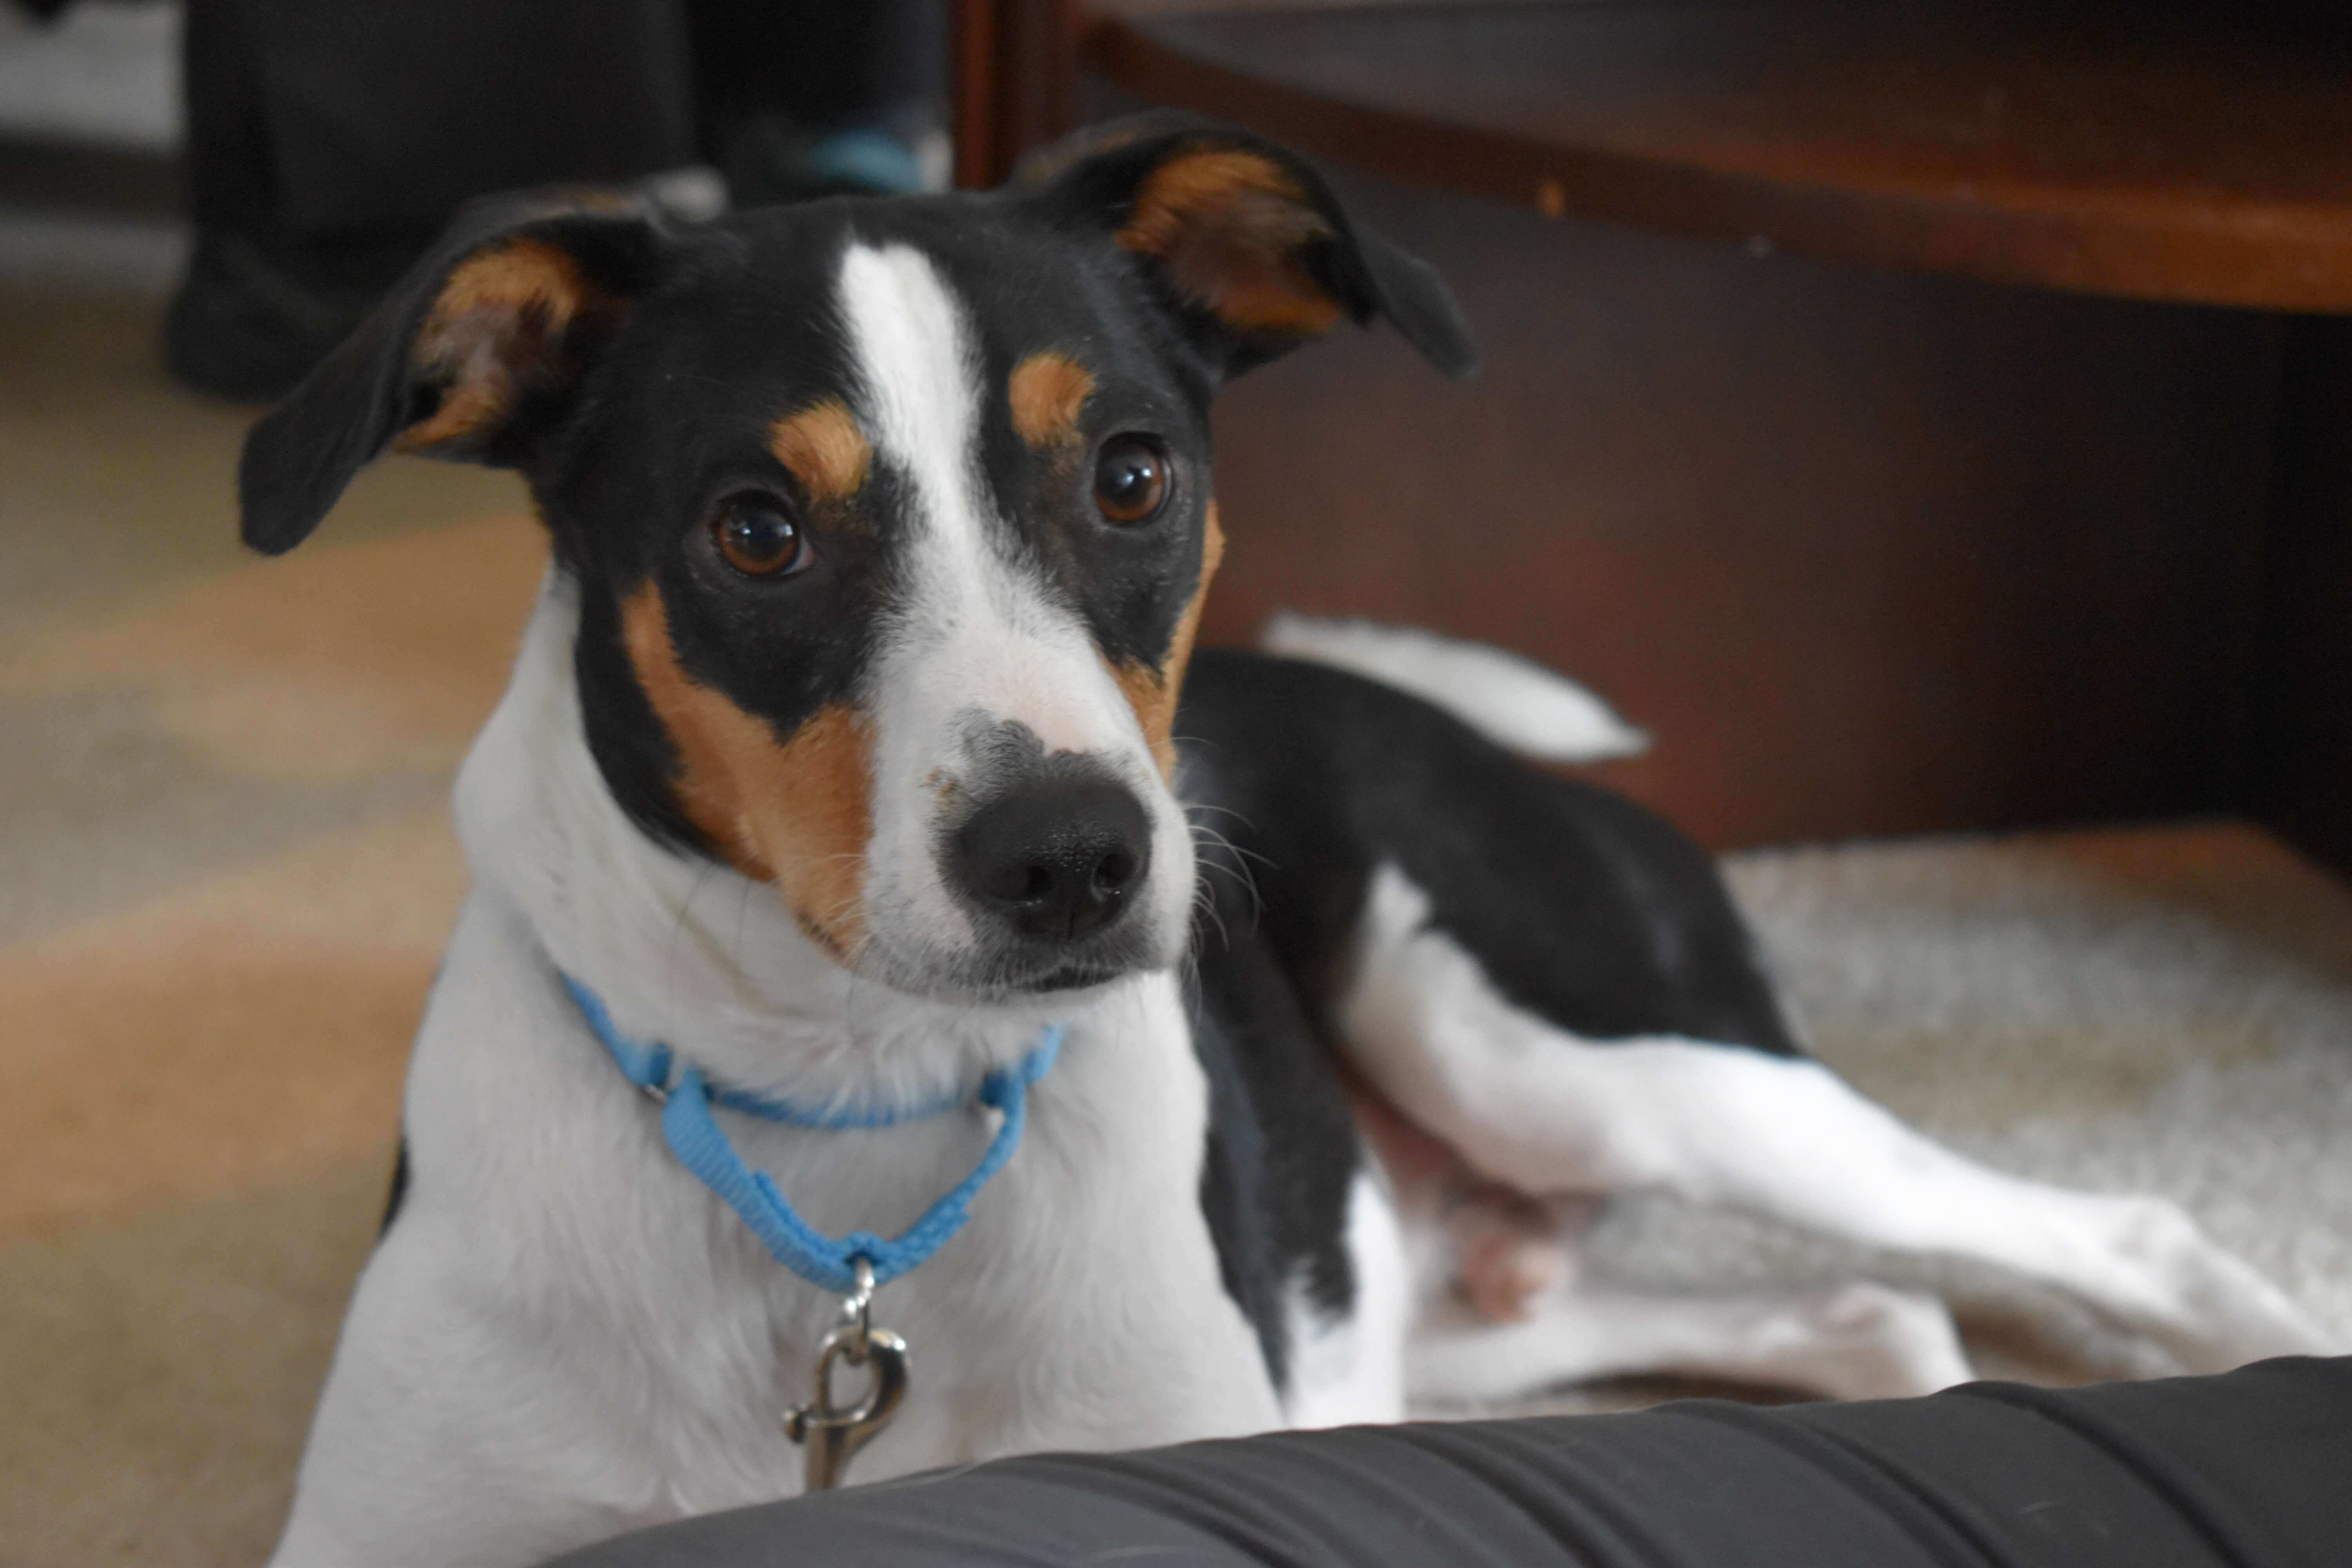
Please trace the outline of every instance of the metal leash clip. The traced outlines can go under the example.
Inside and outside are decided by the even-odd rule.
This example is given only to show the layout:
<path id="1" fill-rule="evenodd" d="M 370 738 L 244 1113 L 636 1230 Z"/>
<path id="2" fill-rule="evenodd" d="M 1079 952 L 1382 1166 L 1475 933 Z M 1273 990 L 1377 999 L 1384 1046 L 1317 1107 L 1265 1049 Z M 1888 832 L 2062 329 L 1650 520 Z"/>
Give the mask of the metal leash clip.
<path id="1" fill-rule="evenodd" d="M 785 1412 L 785 1434 L 806 1449 L 805 1490 L 827 1489 L 839 1485 L 850 1459 L 888 1423 L 907 1393 L 908 1353 L 904 1339 L 871 1324 L 871 1304 L 875 1285 L 871 1264 L 863 1257 L 854 1259 L 856 1288 L 843 1301 L 842 1322 L 820 1343 L 812 1400 Z M 836 1360 L 870 1370 L 870 1384 L 862 1400 L 847 1408 L 835 1405 L 829 1381 Z"/>

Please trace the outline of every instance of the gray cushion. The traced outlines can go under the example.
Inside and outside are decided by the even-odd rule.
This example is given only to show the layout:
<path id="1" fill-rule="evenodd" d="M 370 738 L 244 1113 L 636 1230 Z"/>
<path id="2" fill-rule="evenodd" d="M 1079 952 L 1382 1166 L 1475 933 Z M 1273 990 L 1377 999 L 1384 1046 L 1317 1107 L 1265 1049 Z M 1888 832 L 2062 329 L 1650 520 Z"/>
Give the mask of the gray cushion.
<path id="1" fill-rule="evenodd" d="M 1474 1568 L 1560 1563 L 1647 1568 L 2311 1568 L 2352 1563 L 2352 1359 L 2267 1361 L 2231 1374 L 2057 1390 L 1980 1383 L 1923 1399 L 1769 1408 L 1696 1399 L 1631 1415 L 1415 1425 L 1279 1435 L 1125 1454 L 1028 1457 L 677 1522 L 562 1557 L 561 1568 L 821 1568 L 824 1565 L 1275 1564 Z"/>

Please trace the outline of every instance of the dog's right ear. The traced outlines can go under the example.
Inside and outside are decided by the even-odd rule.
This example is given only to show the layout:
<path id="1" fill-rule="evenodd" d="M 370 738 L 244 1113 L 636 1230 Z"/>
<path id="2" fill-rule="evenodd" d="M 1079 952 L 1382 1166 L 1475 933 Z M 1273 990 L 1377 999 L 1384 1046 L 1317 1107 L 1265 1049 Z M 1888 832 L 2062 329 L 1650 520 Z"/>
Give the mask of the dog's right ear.
<path id="1" fill-rule="evenodd" d="M 238 471 L 243 540 L 258 552 L 279 554 L 309 537 L 360 468 L 388 447 L 499 466 L 521 466 L 567 407 L 587 368 L 658 275 L 669 244 L 648 204 L 618 195 L 608 202 L 540 196 L 508 200 L 470 211 L 376 308 L 353 334 L 247 434 Z"/>

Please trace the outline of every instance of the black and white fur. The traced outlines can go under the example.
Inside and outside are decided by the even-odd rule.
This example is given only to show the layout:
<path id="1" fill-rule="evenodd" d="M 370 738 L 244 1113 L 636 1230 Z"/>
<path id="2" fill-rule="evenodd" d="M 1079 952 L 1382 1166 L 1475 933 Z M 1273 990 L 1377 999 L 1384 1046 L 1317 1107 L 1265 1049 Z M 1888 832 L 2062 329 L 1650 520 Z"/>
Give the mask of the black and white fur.
<path id="1" fill-rule="evenodd" d="M 352 1302 L 275 1562 L 288 1567 L 517 1564 L 635 1525 L 793 1493 L 803 1465 L 781 1426 L 837 1303 L 782 1269 L 665 1150 L 651 1107 L 625 1086 L 557 979 L 586 981 L 629 1035 L 664 1041 L 719 1079 L 810 1103 L 929 1101 L 1021 1057 L 1049 1021 L 1068 1031 L 1058 1068 L 1033 1091 L 1026 1141 L 954 1242 L 878 1298 L 877 1315 L 914 1346 L 914 1393 L 853 1477 L 866 1481 L 1027 1449 L 1120 1447 L 1296 1425 L 1397 1419 L 1408 1392 L 1480 1399 L 1623 1370 L 1711 1372 L 1846 1395 L 1925 1391 L 1969 1373 L 1939 1303 L 1864 1282 L 1822 1296 L 1631 1299 L 1520 1264 L 1600 1194 L 1663 1189 L 1890 1247 L 1968 1254 L 2061 1284 L 2200 1369 L 2320 1342 L 2286 1299 L 2161 1202 L 2060 1192 L 1977 1167 L 1923 1141 L 1801 1056 L 1711 864 L 1669 827 L 1613 795 L 1528 768 L 1452 713 L 1328 662 L 1382 665 L 1531 751 L 1576 702 L 1519 664 L 1469 647 L 1294 627 L 1302 660 L 1204 652 L 1167 716 L 1214 551 L 1206 414 L 1216 384 L 1344 317 L 1385 316 L 1446 369 L 1471 361 L 1456 311 L 1433 276 L 1356 227 L 1299 160 L 1232 129 L 1150 119 L 1066 147 L 1002 195 L 814 204 L 676 230 L 638 211 L 533 202 L 469 220 L 342 353 L 254 433 L 244 469 L 247 539 L 276 551 L 307 536 L 357 468 L 393 442 L 520 467 L 550 526 L 555 557 L 505 696 L 460 774 L 457 821 L 475 877 L 418 1037 L 404 1110 L 405 1191 Z M 977 1113 L 860 1132 L 729 1121 L 730 1137 L 824 1231 L 898 1229 L 971 1166 L 992 1130 Z M 1045 893 L 987 892 L 971 825 L 1003 802 L 1025 803 Z M 1166 499 L 1142 523 L 1106 521 L 1097 454 L 1139 431 L 1163 455 Z M 1007 377 L 1045 350 L 1087 373 L 1069 428 L 1030 440 Z M 747 506 L 786 520 L 812 563 L 755 581 L 713 551 Z M 863 468 L 784 463 L 774 422 L 833 399 L 847 411 Z M 1096 926 L 1038 917 L 1069 854 L 1087 865 Z M 1502 1307 L 1474 1312 L 1457 1285 L 1499 1268 Z"/>

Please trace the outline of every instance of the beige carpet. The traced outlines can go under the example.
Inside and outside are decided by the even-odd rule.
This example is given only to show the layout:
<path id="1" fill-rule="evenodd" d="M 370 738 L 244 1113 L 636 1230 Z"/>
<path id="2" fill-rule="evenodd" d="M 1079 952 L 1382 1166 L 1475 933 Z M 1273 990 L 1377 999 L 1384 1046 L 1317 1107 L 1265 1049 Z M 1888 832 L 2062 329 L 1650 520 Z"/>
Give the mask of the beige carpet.
<path id="1" fill-rule="evenodd" d="M 155 364 L 156 302 L 0 284 L 0 1565 L 253 1564 L 273 1540 L 308 1410 L 384 1191 L 406 1044 L 464 879 L 443 808 L 452 765 L 494 698 L 539 571 L 540 543 L 508 476 L 402 459 L 365 477 L 330 522 L 325 548 L 264 563 L 235 542 L 236 446 L 251 414 L 176 391 Z"/>
<path id="2" fill-rule="evenodd" d="M 388 1168 L 405 1045 L 463 879 L 441 805 L 452 765 L 495 694 L 537 572 L 539 543 L 503 480 L 414 463 L 389 465 L 303 552 L 272 563 L 234 551 L 226 485 L 241 415 L 172 394 L 151 370 L 152 317 L 117 305 L 0 298 L 0 1564 L 249 1565 L 268 1549 L 344 1295 L 371 1240 Z M 2249 828 L 2220 825 L 2002 842 L 1905 845 L 1742 857 L 1733 872 L 1828 1058 L 1874 1095 L 1960 1147 L 2008 1167 L 2090 1184 L 2171 1191 L 2343 1331 L 2352 1325 L 2352 911 L 2345 892 Z M 1759 1227 L 1643 1204 L 1617 1215 L 1600 1239 L 1602 1264 L 1624 1274 L 1688 1281 L 1830 1273 L 1864 1262 Z M 2054 1378 L 2153 1367 L 2068 1307 L 1987 1277 L 1944 1270 L 1990 1367 Z M 1655 1391 L 1618 1389 L 1578 1400 L 1615 1404 Z"/>

